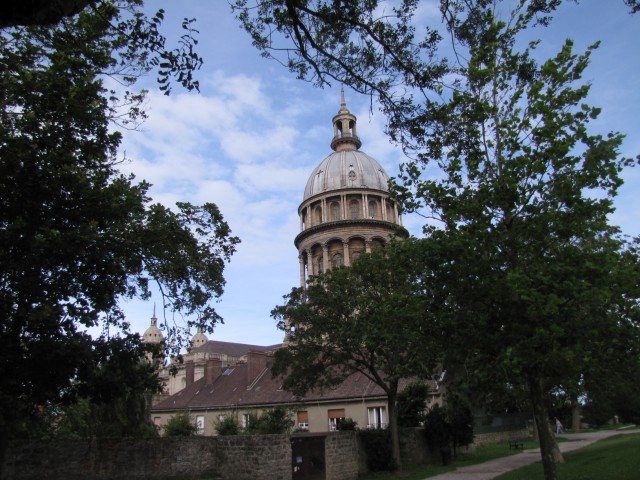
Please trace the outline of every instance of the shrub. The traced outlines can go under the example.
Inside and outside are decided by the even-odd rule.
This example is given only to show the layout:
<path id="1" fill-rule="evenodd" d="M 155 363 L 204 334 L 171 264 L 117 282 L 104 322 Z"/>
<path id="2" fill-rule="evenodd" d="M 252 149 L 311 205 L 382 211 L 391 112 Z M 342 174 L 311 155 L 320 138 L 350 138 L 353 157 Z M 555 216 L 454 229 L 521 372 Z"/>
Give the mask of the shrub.
<path id="1" fill-rule="evenodd" d="M 195 422 L 191 417 L 188 411 L 177 412 L 173 417 L 172 416 L 164 427 L 163 426 L 164 435 L 169 437 L 182 436 L 190 436 L 195 435 L 197 429 L 196 428 Z"/>
<path id="2" fill-rule="evenodd" d="M 217 434 L 223 436 L 238 435 L 240 432 L 240 428 L 237 419 L 235 415 L 227 415 L 216 423 L 215 430 Z"/>
<path id="3" fill-rule="evenodd" d="M 385 429 L 359 430 L 358 435 L 362 443 L 366 456 L 367 467 L 371 471 L 391 471 L 397 468 L 392 456 L 391 438 L 389 430 Z"/>
<path id="4" fill-rule="evenodd" d="M 355 431 L 357 427 L 357 422 L 350 418 L 346 418 L 341 420 L 340 420 L 337 425 L 337 430 L 340 431 Z"/>

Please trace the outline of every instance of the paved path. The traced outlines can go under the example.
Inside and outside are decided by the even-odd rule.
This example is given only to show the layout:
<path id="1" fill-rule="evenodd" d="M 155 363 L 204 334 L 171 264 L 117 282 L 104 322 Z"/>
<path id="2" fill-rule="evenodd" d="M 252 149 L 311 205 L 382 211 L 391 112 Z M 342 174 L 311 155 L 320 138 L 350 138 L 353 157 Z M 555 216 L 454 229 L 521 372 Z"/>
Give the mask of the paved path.
<path id="1" fill-rule="evenodd" d="M 504 473 L 541 460 L 539 449 L 527 449 L 520 453 L 496 459 L 483 463 L 459 468 L 454 471 L 425 479 L 426 480 L 488 480 L 493 479 Z M 637 433 L 638 429 L 630 430 L 612 430 L 562 435 L 567 441 L 559 443 L 560 451 L 564 453 L 578 449 L 593 443 L 601 439 L 616 435 L 622 433 Z"/>

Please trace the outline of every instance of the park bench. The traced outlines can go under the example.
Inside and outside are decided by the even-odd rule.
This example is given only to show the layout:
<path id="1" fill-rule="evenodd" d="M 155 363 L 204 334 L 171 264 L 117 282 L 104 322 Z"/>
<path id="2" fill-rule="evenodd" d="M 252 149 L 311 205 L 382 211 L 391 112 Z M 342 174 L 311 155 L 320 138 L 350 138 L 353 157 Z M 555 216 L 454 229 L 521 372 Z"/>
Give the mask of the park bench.
<path id="1" fill-rule="evenodd" d="M 524 449 L 524 444 L 523 440 L 519 439 L 509 439 L 508 441 L 509 449 Z"/>

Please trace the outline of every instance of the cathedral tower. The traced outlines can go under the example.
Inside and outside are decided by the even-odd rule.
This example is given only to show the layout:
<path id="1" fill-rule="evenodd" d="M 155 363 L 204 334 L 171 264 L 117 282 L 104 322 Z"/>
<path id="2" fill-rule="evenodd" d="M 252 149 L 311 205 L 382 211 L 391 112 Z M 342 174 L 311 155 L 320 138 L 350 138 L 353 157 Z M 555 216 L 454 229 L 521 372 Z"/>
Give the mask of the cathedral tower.
<path id="1" fill-rule="evenodd" d="M 407 238 L 408 233 L 402 225 L 397 203 L 389 198 L 388 186 L 389 176 L 376 160 L 360 150 L 361 142 L 357 135 L 356 118 L 347 108 L 342 88 L 340 110 L 333 118 L 334 133 L 331 145 L 334 152 L 324 159 L 312 172 L 307 182 L 302 203 L 298 208 L 301 232 L 295 237 L 295 245 L 299 252 L 300 272 L 300 285 L 304 288 L 309 277 L 342 265 L 348 266 L 360 255 L 385 245 L 393 237 Z"/>

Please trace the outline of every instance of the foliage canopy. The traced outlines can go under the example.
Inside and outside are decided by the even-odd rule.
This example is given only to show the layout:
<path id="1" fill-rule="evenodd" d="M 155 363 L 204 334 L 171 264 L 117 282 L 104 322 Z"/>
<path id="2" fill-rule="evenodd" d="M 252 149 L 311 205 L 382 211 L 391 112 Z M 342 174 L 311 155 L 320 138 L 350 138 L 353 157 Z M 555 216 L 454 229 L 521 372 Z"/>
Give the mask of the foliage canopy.
<path id="1" fill-rule="evenodd" d="M 188 56 L 163 57 L 164 39 L 158 32 L 162 11 L 150 20 L 137 10 L 140 2 L 93 2 L 91 7 L 52 26 L 4 28 L 0 41 L 0 278 L 0 373 L 4 382 L 0 397 L 0 452 L 7 435 L 15 434 L 21 420 L 35 414 L 37 405 L 54 405 L 80 396 L 102 404 L 109 397 L 124 399 L 132 381 L 148 387 L 156 385 L 153 375 L 117 376 L 141 362 L 144 352 L 118 305 L 123 298 L 149 298 L 151 281 L 162 291 L 163 305 L 172 315 L 188 315 L 187 328 L 197 323 L 209 331 L 221 320 L 211 303 L 224 292 L 223 269 L 238 244 L 215 204 L 199 206 L 179 202 L 173 209 L 152 202 L 147 195 L 149 185 L 118 173 L 120 135 L 117 126 L 134 126 L 146 116 L 141 106 L 145 93 L 128 91 L 138 76 L 158 67 L 160 88 L 168 93 L 172 77 L 187 88 L 198 87 L 191 74 L 201 62 L 193 50 L 191 22 L 179 49 Z M 183 325 L 165 323 L 170 341 L 167 347 L 179 348 Z M 85 330 L 102 325 L 105 334 L 93 339 Z M 115 81 L 124 86 L 124 92 L 106 88 Z"/>

